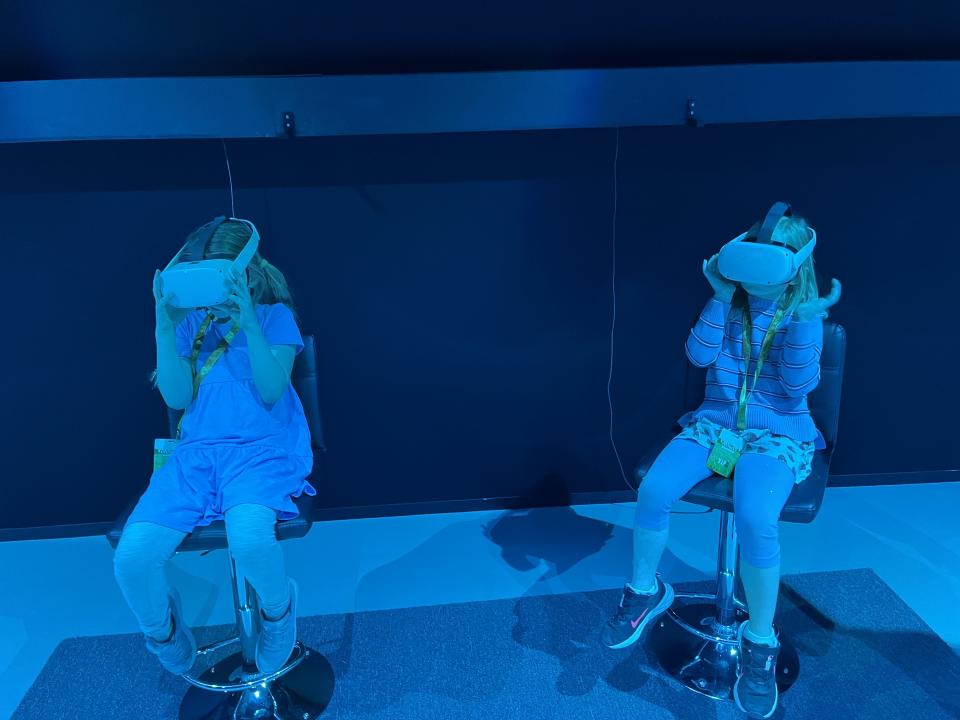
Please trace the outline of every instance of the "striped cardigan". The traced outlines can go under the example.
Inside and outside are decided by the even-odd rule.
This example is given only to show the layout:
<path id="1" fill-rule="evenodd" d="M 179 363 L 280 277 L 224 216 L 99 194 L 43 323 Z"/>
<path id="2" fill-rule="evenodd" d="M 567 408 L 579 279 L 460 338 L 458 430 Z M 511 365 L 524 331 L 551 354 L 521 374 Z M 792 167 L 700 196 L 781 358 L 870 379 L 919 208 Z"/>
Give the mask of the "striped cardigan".
<path id="1" fill-rule="evenodd" d="M 820 381 L 820 358 L 822 347 L 823 322 L 819 319 L 804 322 L 787 319 L 778 328 L 754 391 L 748 398 L 746 426 L 751 429 L 765 429 L 798 441 L 813 441 L 818 449 L 826 446 L 809 413 L 806 397 Z M 707 419 L 727 428 L 735 428 L 740 389 L 744 379 L 744 366 L 741 339 L 743 332 L 741 312 L 713 297 L 706 305 L 686 341 L 686 355 L 695 366 L 707 368 L 705 399 L 699 408 L 683 416 L 679 421 L 682 427 L 697 417 Z M 752 325 L 752 357 L 749 370 L 748 392 L 752 387 L 760 345 L 776 311 L 776 302 L 749 296 Z"/>

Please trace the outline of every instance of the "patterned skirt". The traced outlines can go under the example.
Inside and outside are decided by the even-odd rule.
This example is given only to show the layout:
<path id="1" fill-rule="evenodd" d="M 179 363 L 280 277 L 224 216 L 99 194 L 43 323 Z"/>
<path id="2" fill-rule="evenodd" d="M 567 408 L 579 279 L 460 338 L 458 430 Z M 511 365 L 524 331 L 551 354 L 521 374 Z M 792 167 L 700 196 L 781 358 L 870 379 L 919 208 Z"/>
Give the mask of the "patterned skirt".
<path id="1" fill-rule="evenodd" d="M 794 474 L 796 483 L 800 483 L 809 476 L 812 470 L 812 461 L 815 450 L 814 442 L 799 442 L 788 437 L 774 434 L 769 430 L 745 429 L 741 435 L 745 442 L 744 454 L 751 453 L 772 455 L 786 464 Z M 681 431 L 676 439 L 691 439 L 707 449 L 712 449 L 724 428 L 708 419 L 696 418 Z"/>

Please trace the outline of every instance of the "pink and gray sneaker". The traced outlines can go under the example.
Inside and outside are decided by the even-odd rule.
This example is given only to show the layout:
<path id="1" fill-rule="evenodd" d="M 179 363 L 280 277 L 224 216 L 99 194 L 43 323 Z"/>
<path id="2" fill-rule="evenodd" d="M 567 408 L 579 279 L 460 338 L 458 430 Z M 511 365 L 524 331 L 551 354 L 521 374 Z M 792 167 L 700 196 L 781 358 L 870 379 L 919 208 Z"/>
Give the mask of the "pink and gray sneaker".
<path id="1" fill-rule="evenodd" d="M 629 585 L 625 586 L 622 598 L 615 614 L 603 627 L 601 637 L 603 644 L 612 649 L 626 648 L 636 642 L 650 624 L 670 607 L 674 599 L 674 591 L 671 585 L 663 582 L 657 577 L 656 581 L 657 587 L 656 591 L 650 595 L 639 594 L 632 590 Z"/>

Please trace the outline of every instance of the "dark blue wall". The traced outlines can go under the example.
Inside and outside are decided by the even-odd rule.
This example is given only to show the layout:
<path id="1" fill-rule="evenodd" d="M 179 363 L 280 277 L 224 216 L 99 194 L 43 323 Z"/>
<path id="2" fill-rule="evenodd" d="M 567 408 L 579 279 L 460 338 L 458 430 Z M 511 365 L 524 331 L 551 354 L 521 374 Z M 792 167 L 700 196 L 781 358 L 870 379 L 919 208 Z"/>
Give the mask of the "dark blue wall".
<path id="1" fill-rule="evenodd" d="M 326 506 L 344 506 L 524 496 L 548 476 L 575 493 L 623 489 L 609 444 L 606 387 L 608 373 L 614 130 L 546 133 L 231 142 L 238 212 L 261 226 L 264 251 L 289 277 L 306 330 L 318 336 L 329 450 L 319 491 Z M 819 270 L 844 281 L 844 296 L 833 317 L 849 327 L 848 369 L 835 472 L 843 475 L 934 471 L 960 467 L 955 415 L 960 389 L 952 360 L 960 356 L 954 318 L 960 250 L 951 216 L 960 157 L 956 120 L 621 131 L 618 232 L 618 324 L 614 386 L 617 442 L 629 470 L 653 436 L 680 413 L 682 343 L 692 318 L 710 294 L 699 263 L 778 198 L 789 199 L 819 229 Z M 4 333 L 4 503 L 0 504 L 0 528 L 110 521 L 147 485 L 152 439 L 166 428 L 161 403 L 145 380 L 154 360 L 150 280 L 193 226 L 229 208 L 219 142 L 0 145 L 0 238 L 6 251 L 0 279 L 8 303 Z"/>
<path id="2" fill-rule="evenodd" d="M 702 65 L 797 62 L 958 59 L 957 31 L 960 8 L 948 0 L 884 0 L 881 12 L 874 3 L 815 0 L 792 4 L 788 15 L 778 6 L 762 0 L 742 0 L 720 6 L 713 0 L 687 0 L 683 3 L 640 3 L 629 0 L 586 2 L 579 0 L 491 0 L 455 3 L 444 0 L 414 0 L 402 3 L 320 3 L 310 0 L 231 3 L 228 13 L 221 4 L 179 0 L 138 4 L 135 12 L 120 0 L 80 3 L 69 0 L 45 0 L 41 2 L 6 2 L 0 33 L 0 81 L 90 77 L 149 77 L 231 75 L 375 74 L 535 69 Z"/>

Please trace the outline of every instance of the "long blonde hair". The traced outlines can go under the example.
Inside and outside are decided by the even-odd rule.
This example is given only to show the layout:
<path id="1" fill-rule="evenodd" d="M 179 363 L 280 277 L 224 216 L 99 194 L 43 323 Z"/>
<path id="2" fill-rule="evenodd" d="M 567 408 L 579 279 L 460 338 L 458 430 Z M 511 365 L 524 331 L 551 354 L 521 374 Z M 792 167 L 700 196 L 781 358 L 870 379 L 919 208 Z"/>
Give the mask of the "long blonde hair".
<path id="1" fill-rule="evenodd" d="M 786 317 L 791 316 L 799 304 L 819 297 L 813 254 L 802 264 L 797 275 L 789 284 L 780 298 L 779 307 L 784 308 Z M 781 243 L 795 250 L 801 249 L 813 239 L 813 232 L 804 218 L 795 215 L 782 217 L 773 231 L 772 242 Z M 735 293 L 733 305 L 742 309 L 747 303 L 747 293 L 739 284 Z M 763 222 L 758 220 L 750 230 L 747 237 L 756 237 Z"/>
<path id="2" fill-rule="evenodd" d="M 291 293 L 285 277 L 282 272 L 264 258 L 261 252 L 256 252 L 248 266 L 248 281 L 254 305 L 283 303 L 296 315 Z M 227 220 L 220 225 L 209 240 L 204 250 L 204 259 L 218 258 L 235 259 L 251 236 L 251 229 L 244 223 Z M 188 241 L 203 229 L 199 228 L 189 235 Z"/>

